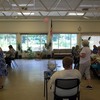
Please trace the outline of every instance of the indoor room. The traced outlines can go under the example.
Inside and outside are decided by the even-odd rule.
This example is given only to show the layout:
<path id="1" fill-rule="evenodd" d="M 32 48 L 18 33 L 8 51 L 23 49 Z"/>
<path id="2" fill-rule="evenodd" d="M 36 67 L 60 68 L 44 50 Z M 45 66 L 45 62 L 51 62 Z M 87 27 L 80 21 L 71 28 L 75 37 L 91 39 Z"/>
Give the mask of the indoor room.
<path id="1" fill-rule="evenodd" d="M 71 58 L 73 62 L 71 64 L 71 70 L 77 70 L 80 74 L 81 62 L 81 58 L 86 59 L 84 60 L 90 59 L 89 73 L 85 72 L 81 73 L 81 78 L 79 84 L 78 93 L 79 98 L 75 99 L 74 100 L 93 100 L 98 100 L 99 96 L 100 82 L 100 0 L 0 0 L 0 100 L 28 100 L 26 99 L 35 100 L 73 100 L 68 98 L 60 99 L 54 99 L 55 96 L 53 91 L 51 89 L 51 80 L 52 76 L 61 71 L 65 70 L 64 64 L 63 62 L 65 57 Z M 86 53 L 90 58 L 84 58 L 82 54 L 84 54 L 83 47 L 84 49 L 83 41 L 87 40 L 87 46 L 92 54 Z M 14 50 L 14 58 L 9 54 L 10 48 Z M 78 45 L 78 52 L 72 52 Z M 75 62 L 75 56 L 79 57 L 78 62 Z M 88 84 L 87 80 L 89 80 L 91 87 L 87 88 Z M 5 68 L 5 72 L 1 71 Z M 76 53 L 77 56 L 73 55 Z M 90 77 L 87 76 L 90 75 Z M 2 63 L 3 60 L 3 65 Z"/>

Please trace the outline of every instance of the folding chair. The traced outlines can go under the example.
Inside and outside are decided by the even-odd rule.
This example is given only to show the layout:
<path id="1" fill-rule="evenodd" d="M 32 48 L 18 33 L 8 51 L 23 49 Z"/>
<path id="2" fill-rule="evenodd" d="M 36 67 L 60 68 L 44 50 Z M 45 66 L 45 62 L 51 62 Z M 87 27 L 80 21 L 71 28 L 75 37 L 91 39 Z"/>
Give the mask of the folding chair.
<path id="1" fill-rule="evenodd" d="M 54 100 L 61 100 L 65 99 L 72 100 L 76 100 L 76 98 L 79 100 L 80 100 L 80 93 L 79 88 L 80 80 L 78 79 L 56 79 L 55 83 L 54 96 Z"/>

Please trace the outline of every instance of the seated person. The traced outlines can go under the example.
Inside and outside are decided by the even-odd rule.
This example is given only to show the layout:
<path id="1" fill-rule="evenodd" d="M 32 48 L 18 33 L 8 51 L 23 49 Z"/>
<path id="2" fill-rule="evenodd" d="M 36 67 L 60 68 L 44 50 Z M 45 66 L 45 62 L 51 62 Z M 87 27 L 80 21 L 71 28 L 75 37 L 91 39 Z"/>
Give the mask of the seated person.
<path id="1" fill-rule="evenodd" d="M 93 51 L 91 51 L 95 54 L 99 53 L 98 52 L 98 47 L 95 45 L 93 45 Z"/>
<path id="2" fill-rule="evenodd" d="M 76 69 L 72 69 L 73 59 L 70 57 L 64 57 L 62 62 L 63 64 L 63 66 L 64 70 L 58 71 L 53 74 L 50 79 L 50 86 L 53 91 L 54 91 L 55 80 L 59 78 L 62 79 L 68 79 L 66 78 L 70 79 L 68 78 L 72 79 L 77 78 L 80 80 L 81 80 L 81 73 Z"/>
<path id="3" fill-rule="evenodd" d="M 96 54 L 93 56 L 91 56 L 91 68 L 96 70 L 98 73 L 99 75 L 100 73 L 100 47 L 99 45 L 98 50 L 97 54 Z"/>
<path id="4" fill-rule="evenodd" d="M 8 64 L 8 66 L 11 66 L 11 59 L 12 61 L 15 57 L 15 51 L 12 45 L 7 46 L 9 47 L 9 51 L 6 53 L 6 57 L 5 58 L 6 64 Z"/>

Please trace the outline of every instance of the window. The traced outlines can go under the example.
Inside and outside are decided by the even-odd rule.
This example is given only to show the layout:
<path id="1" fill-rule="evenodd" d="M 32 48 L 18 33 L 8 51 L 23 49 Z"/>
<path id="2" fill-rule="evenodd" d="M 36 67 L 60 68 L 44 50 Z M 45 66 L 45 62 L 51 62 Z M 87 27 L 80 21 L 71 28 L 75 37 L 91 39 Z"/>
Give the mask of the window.
<path id="1" fill-rule="evenodd" d="M 30 35 L 29 33 L 29 35 L 27 34 L 25 35 L 21 35 L 22 43 L 22 50 L 26 51 L 28 48 L 31 48 L 32 51 L 39 51 L 43 50 L 43 47 L 44 45 L 47 41 L 47 35 L 45 34 L 34 34 Z"/>
<path id="2" fill-rule="evenodd" d="M 0 34 L 0 46 L 3 50 L 4 51 L 8 51 L 9 48 L 7 47 L 10 45 L 12 45 L 16 51 L 16 34 Z"/>
<path id="3" fill-rule="evenodd" d="M 67 49 L 65 48 L 69 49 L 72 48 L 72 47 L 77 45 L 77 34 L 71 34 L 63 33 L 65 34 L 61 33 L 57 33 L 59 34 L 53 34 L 53 38 L 52 41 L 53 45 L 53 49 Z"/>
<path id="4" fill-rule="evenodd" d="M 93 45 L 100 46 L 100 42 L 99 44 L 100 40 L 100 36 L 95 34 L 97 36 L 92 36 L 94 35 L 90 36 L 92 35 L 84 36 L 86 35 L 82 36 L 83 41 L 85 39 L 89 39 L 87 38 L 91 37 L 89 41 L 90 43 L 89 44 L 91 51 L 93 49 Z"/>

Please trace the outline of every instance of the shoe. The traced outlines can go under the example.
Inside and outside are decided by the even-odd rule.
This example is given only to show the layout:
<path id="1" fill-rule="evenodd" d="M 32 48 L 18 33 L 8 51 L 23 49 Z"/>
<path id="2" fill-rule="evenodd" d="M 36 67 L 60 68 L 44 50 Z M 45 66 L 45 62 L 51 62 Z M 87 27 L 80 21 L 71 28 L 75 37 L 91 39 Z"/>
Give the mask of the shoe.
<path id="1" fill-rule="evenodd" d="M 93 87 L 88 85 L 88 86 L 85 87 L 92 90 L 93 88 Z"/>

